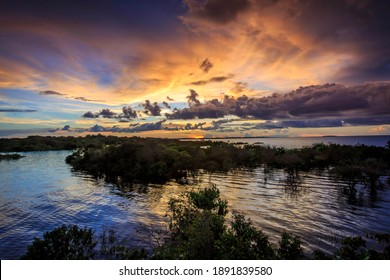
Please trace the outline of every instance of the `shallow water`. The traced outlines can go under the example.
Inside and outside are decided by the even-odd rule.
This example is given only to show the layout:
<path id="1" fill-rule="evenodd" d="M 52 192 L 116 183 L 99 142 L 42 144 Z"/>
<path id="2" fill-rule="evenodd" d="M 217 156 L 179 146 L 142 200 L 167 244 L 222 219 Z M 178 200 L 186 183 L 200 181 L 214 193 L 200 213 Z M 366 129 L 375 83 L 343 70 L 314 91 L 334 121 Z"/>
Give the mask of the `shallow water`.
<path id="1" fill-rule="evenodd" d="M 147 234 L 139 234 L 147 229 L 163 228 L 166 221 L 165 216 L 169 199 L 190 188 L 173 182 L 163 185 L 140 186 L 130 189 L 118 189 L 111 185 L 82 174 L 72 172 L 70 166 L 65 163 L 65 158 L 71 151 L 23 152 L 26 157 L 15 161 L 0 161 L 0 259 L 15 259 L 20 257 L 34 238 L 63 224 L 76 224 L 82 227 L 92 227 L 98 235 L 106 227 L 115 229 L 120 237 L 128 237 L 135 244 L 148 243 Z M 386 185 L 373 195 L 366 189 L 361 187 L 353 201 L 343 191 L 342 184 L 332 179 L 326 171 L 321 174 L 302 174 L 300 185 L 295 189 L 286 185 L 285 174 L 279 169 L 265 175 L 262 167 L 254 170 L 242 170 L 226 173 L 212 173 L 200 172 L 197 183 L 192 187 L 204 187 L 213 182 L 221 191 L 222 197 L 229 201 L 230 211 L 237 210 L 252 220 L 255 225 L 270 236 L 271 241 L 275 242 L 284 230 L 297 234 L 302 238 L 307 253 L 315 249 L 320 249 L 330 252 L 334 250 L 337 240 L 348 235 L 363 235 L 369 232 L 377 232 L 390 233 L 390 190 Z"/>
<path id="2" fill-rule="evenodd" d="M 234 143 L 235 142 L 242 142 L 252 144 L 258 144 L 281 147 L 290 148 L 298 148 L 306 146 L 310 146 L 317 143 L 321 143 L 330 144 L 330 143 L 344 145 L 354 145 L 361 144 L 366 145 L 379 146 L 383 147 L 387 145 L 387 144 L 390 139 L 390 135 L 383 135 L 379 136 L 342 136 L 334 137 L 330 136 L 320 137 L 286 137 L 274 138 L 270 137 L 256 138 L 239 138 L 219 139 L 215 139 L 215 141 L 221 141 Z"/>

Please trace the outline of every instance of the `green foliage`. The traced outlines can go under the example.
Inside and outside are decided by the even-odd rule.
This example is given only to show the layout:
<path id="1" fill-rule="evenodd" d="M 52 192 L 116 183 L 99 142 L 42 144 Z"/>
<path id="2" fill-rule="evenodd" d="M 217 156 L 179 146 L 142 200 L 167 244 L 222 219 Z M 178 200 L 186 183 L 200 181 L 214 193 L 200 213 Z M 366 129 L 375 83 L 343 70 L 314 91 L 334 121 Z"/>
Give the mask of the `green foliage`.
<path id="1" fill-rule="evenodd" d="M 108 229 L 110 230 L 105 229 L 99 239 L 98 245 L 100 245 L 100 248 L 95 256 L 100 259 L 113 260 L 143 260 L 148 258 L 148 254 L 146 250 L 142 248 L 141 249 L 133 248 L 129 248 L 123 240 L 118 240 L 115 231 L 112 229 Z"/>
<path id="2" fill-rule="evenodd" d="M 97 177 L 103 177 L 108 181 L 118 183 L 122 182 L 133 183 L 164 183 L 170 180 L 176 180 L 180 182 L 186 182 L 188 176 L 196 175 L 197 171 L 201 169 L 208 171 L 226 171 L 238 168 L 253 168 L 261 166 L 284 169 L 287 175 L 287 184 L 296 185 L 299 181 L 301 171 L 321 170 L 327 168 L 331 168 L 338 179 L 345 182 L 352 192 L 358 183 L 369 186 L 371 190 L 375 190 L 380 184 L 380 176 L 389 175 L 390 165 L 390 153 L 389 144 L 385 147 L 358 145 L 316 144 L 310 147 L 305 147 L 298 149 L 289 149 L 257 145 L 242 144 L 234 144 L 211 141 L 183 141 L 172 139 L 161 139 L 130 137 L 120 137 L 96 135 L 83 137 L 52 137 L 32 136 L 22 139 L 0 139 L 0 152 L 36 151 L 41 150 L 76 150 L 65 160 L 76 170 L 86 172 Z"/>
<path id="3" fill-rule="evenodd" d="M 226 230 L 217 244 L 218 250 L 218 259 L 276 259 L 277 257 L 276 252 L 268 240 L 267 236 L 263 234 L 261 230 L 257 230 L 252 224 L 250 220 L 246 220 L 243 215 L 236 213 L 233 216 L 233 220 L 231 223 L 231 227 Z"/>
<path id="4" fill-rule="evenodd" d="M 382 147 L 376 147 L 361 145 L 352 146 L 316 144 L 310 147 L 304 147 L 300 149 L 288 149 L 265 146 L 251 145 L 238 145 L 221 142 L 204 141 L 204 142 L 181 141 L 169 139 L 150 139 L 130 138 L 125 142 L 121 144 L 96 147 L 85 147 L 75 152 L 67 158 L 67 162 L 72 165 L 74 169 L 84 171 L 94 175 L 104 177 L 110 181 L 121 181 L 150 183 L 148 182 L 163 183 L 173 179 L 179 182 L 186 182 L 187 176 L 195 175 L 198 170 L 202 169 L 208 171 L 226 171 L 239 168 L 253 168 L 261 166 L 284 169 L 287 175 L 286 180 L 287 184 L 294 187 L 300 184 L 300 171 L 321 170 L 325 168 L 331 168 L 336 178 L 346 183 L 352 192 L 357 184 L 361 183 L 370 186 L 373 191 L 379 184 L 380 176 L 389 174 L 390 162 L 390 149 Z"/>
<path id="5" fill-rule="evenodd" d="M 279 242 L 278 255 L 280 259 L 289 260 L 303 259 L 304 257 L 303 250 L 301 246 L 301 242 L 299 238 L 288 233 L 284 232 L 283 232 L 281 240 Z"/>
<path id="6" fill-rule="evenodd" d="M 188 199 L 189 201 L 194 207 L 205 210 L 211 210 L 215 209 L 219 216 L 220 215 L 225 216 L 227 212 L 227 201 L 220 198 L 220 191 L 214 186 L 210 187 L 212 188 L 206 188 L 202 190 L 200 190 L 196 192 L 189 192 L 188 195 Z"/>
<path id="7" fill-rule="evenodd" d="M 367 236 L 367 238 L 376 240 L 377 244 L 374 248 L 367 248 L 367 241 L 359 236 L 352 237 L 348 237 L 344 238 L 341 242 L 341 246 L 337 250 L 332 256 L 327 255 L 323 252 L 319 251 L 314 252 L 315 259 L 331 259 L 354 260 L 390 260 L 390 234 L 375 234 L 371 236 Z"/>
<path id="8" fill-rule="evenodd" d="M 153 258 L 158 259 L 276 259 L 280 258 L 279 251 L 284 253 L 283 257 L 294 259 L 304 258 L 299 239 L 285 233 L 281 249 L 277 250 L 268 240 L 267 236 L 253 226 L 250 220 L 238 213 L 234 213 L 231 221 L 230 226 L 226 226 L 227 202 L 221 199 L 219 190 L 214 186 L 197 191 L 187 192 L 182 199 L 171 200 L 170 205 L 171 220 L 169 224 L 169 232 L 165 243 L 155 249 Z"/>
<path id="9" fill-rule="evenodd" d="M 351 260 L 364 259 L 366 254 L 365 246 L 366 248 L 366 241 L 361 237 L 347 237 L 342 241 L 341 246 L 336 253 L 336 258 Z"/>
<path id="10" fill-rule="evenodd" d="M 35 238 L 32 244 L 28 246 L 27 253 L 21 258 L 24 259 L 53 260 L 75 260 L 92 259 L 94 256 L 94 250 L 96 243 L 93 239 L 93 233 L 91 229 L 81 229 L 74 225 L 67 226 L 63 225 L 62 226 L 44 234 L 43 239 Z"/>
<path id="11" fill-rule="evenodd" d="M 225 230 L 224 219 L 227 212 L 227 202 L 219 197 L 219 190 L 214 186 L 203 190 L 187 192 L 182 198 L 171 200 L 169 204 L 170 213 L 169 234 L 166 242 L 155 250 L 154 258 L 159 259 L 216 259 L 216 243 L 221 237 Z"/>
<path id="12" fill-rule="evenodd" d="M 78 148 L 100 148 L 106 145 L 115 145 L 122 144 L 128 141 L 129 138 L 125 137 L 106 136 L 98 135 L 88 135 L 84 137 L 62 136 L 55 137 L 47 136 L 29 136 L 26 138 L 6 138 L 0 139 L 0 152 L 11 152 L 34 151 L 63 150 L 74 150 Z"/>
<path id="13" fill-rule="evenodd" d="M 145 259 L 149 256 L 145 249 L 130 248 L 122 241 L 117 239 L 115 232 L 112 230 L 104 230 L 103 234 L 98 239 L 92 230 L 86 228 L 82 229 L 75 225 L 63 226 L 62 226 L 44 234 L 43 239 L 35 238 L 31 245 L 28 246 L 26 254 L 22 256 L 22 259 L 31 260 L 77 260 L 100 259 Z"/>

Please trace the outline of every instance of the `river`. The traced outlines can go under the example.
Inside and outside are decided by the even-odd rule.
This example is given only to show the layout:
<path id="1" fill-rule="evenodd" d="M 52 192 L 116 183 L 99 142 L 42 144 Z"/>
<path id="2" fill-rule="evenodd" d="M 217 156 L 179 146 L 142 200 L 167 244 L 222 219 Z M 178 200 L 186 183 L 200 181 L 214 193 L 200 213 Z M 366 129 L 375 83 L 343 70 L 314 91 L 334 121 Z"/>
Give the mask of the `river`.
<path id="1" fill-rule="evenodd" d="M 171 182 L 164 185 L 135 186 L 130 189 L 119 189 L 112 185 L 83 174 L 72 172 L 70 166 L 65 163 L 65 157 L 72 151 L 50 151 L 46 152 L 30 152 L 22 153 L 25 157 L 15 161 L 0 161 L 0 259 L 18 259 L 35 237 L 42 237 L 43 233 L 65 224 L 76 224 L 82 227 L 92 227 L 98 235 L 106 228 L 114 229 L 119 237 L 127 238 L 133 244 L 149 244 L 148 232 L 164 227 L 166 220 L 165 216 L 169 199 L 178 195 L 190 187 Z M 204 187 L 214 183 L 221 191 L 222 197 L 228 199 L 230 212 L 239 211 L 252 220 L 254 224 L 270 237 L 271 242 L 276 242 L 283 231 L 292 232 L 301 237 L 305 251 L 309 254 L 316 249 L 321 249 L 331 253 L 338 246 L 337 242 L 343 237 L 353 235 L 364 235 L 371 232 L 390 233 L 390 192 L 388 184 L 378 190 L 376 194 L 372 194 L 361 185 L 353 199 L 345 193 L 341 183 L 335 181 L 325 170 L 322 174 L 302 173 L 299 187 L 293 188 L 286 183 L 284 173 L 281 169 L 265 174 L 262 167 L 252 170 L 238 170 L 226 173 L 207 173 L 201 171 L 197 180 L 190 188 Z M 260 138 L 253 142 L 263 142 Z"/>

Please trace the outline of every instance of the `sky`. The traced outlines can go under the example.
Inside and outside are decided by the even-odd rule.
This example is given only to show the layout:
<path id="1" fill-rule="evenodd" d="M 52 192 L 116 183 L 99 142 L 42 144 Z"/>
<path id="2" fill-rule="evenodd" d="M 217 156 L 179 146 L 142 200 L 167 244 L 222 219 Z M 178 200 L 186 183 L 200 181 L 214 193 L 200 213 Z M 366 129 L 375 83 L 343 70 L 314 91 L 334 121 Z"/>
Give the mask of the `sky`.
<path id="1" fill-rule="evenodd" d="M 390 2 L 374 0 L 123 0 L 46 1 L 3 0 L 0 6 L 0 137 L 23 137 L 29 135 L 82 135 L 99 133 L 129 136 L 202 138 L 207 137 L 283 137 L 337 135 L 390 135 Z"/>

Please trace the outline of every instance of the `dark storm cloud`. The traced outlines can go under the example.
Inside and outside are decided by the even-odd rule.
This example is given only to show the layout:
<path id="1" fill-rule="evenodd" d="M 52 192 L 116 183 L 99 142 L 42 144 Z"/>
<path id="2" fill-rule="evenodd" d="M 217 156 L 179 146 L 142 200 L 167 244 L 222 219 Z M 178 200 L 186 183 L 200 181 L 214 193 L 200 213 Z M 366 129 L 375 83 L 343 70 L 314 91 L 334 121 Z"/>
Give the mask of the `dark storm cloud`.
<path id="1" fill-rule="evenodd" d="M 306 55 L 314 57 L 331 50 L 336 54 L 345 54 L 351 56 L 344 65 L 340 64 L 340 70 L 335 72 L 334 80 L 346 82 L 359 82 L 389 80 L 390 74 L 390 37 L 387 32 L 390 28 L 390 21 L 387 17 L 390 13 L 390 1 L 362 0 L 325 0 L 321 1 L 301 0 L 278 0 L 272 1 L 260 0 L 252 2 L 251 10 L 256 11 L 260 17 L 264 14 L 270 14 L 278 18 L 283 18 L 285 25 L 291 27 L 316 45 L 315 50 Z"/>
<path id="2" fill-rule="evenodd" d="M 118 114 L 114 112 L 107 108 L 108 109 L 103 109 L 97 113 L 93 113 L 90 111 L 87 112 L 82 115 L 83 118 L 96 118 L 100 117 L 107 118 L 115 118 L 117 115 Z"/>
<path id="3" fill-rule="evenodd" d="M 341 48 L 346 45 L 356 48 L 359 56 L 357 61 L 350 65 L 343 68 L 341 72 L 336 74 L 342 75 L 344 80 L 348 81 L 365 80 L 380 80 L 389 79 L 390 75 L 390 36 L 388 36 L 388 30 L 390 30 L 390 22 L 388 18 L 390 11 L 390 1 L 352 1 L 346 0 L 344 5 L 342 6 L 343 1 L 332 1 L 334 9 L 329 13 L 335 12 L 335 16 L 327 20 L 323 16 L 317 20 L 325 20 L 327 27 L 320 31 L 317 35 L 319 39 L 324 39 L 329 42 L 329 48 L 333 44 L 338 44 Z M 333 10 L 338 8 L 339 12 Z"/>
<path id="4" fill-rule="evenodd" d="M 37 112 L 37 110 L 29 109 L 24 109 L 8 108 L 0 108 L 0 112 L 17 113 L 25 113 L 25 112 L 29 113 L 33 112 Z"/>
<path id="5" fill-rule="evenodd" d="M 114 119 L 112 118 L 118 119 L 121 121 L 125 121 L 125 119 L 129 120 L 138 117 L 138 113 L 129 106 L 124 106 L 122 109 L 122 113 L 120 114 L 116 113 L 109 109 L 103 109 L 96 113 L 92 113 L 90 110 L 82 115 L 83 118 L 100 118 L 98 117 Z"/>
<path id="6" fill-rule="evenodd" d="M 260 98 L 250 98 L 245 95 L 237 98 L 226 96 L 222 102 L 215 99 L 201 103 L 195 104 L 189 108 L 175 111 L 171 114 L 167 114 L 167 118 L 172 119 L 218 118 L 228 115 L 235 115 L 242 118 L 249 117 L 266 120 L 282 119 L 285 120 L 302 119 L 339 118 L 353 119 L 357 117 L 373 119 L 390 116 L 390 83 L 383 83 L 378 82 L 348 87 L 340 84 L 327 84 L 314 86 L 302 87 L 287 94 L 276 94 Z M 286 123 L 292 126 L 294 123 Z M 318 124 L 316 125 L 322 127 L 322 125 Z M 299 125 L 298 121 L 295 126 Z"/>
<path id="7" fill-rule="evenodd" d="M 141 34 L 167 35 L 170 25 L 174 19 L 174 15 L 178 15 L 184 11 L 184 7 L 180 5 L 180 1 L 171 0 L 167 1 L 154 0 L 144 1 L 131 1 L 113 0 L 109 2 L 102 0 L 85 0 L 81 1 L 73 0 L 60 1 L 40 0 L 36 1 L 24 0 L 4 0 L 0 7 L 0 12 L 10 18 L 18 18 L 19 20 L 30 21 L 33 15 L 39 21 L 47 21 L 72 28 L 72 31 L 78 32 L 83 30 L 73 29 L 74 25 L 78 26 L 83 25 L 98 26 L 118 31 L 124 31 L 128 30 L 137 31 Z M 158 29 L 158 34 L 154 31 Z"/>
<path id="8" fill-rule="evenodd" d="M 114 112 L 109 109 L 102 109 L 98 114 L 98 116 L 100 116 L 104 118 L 112 118 L 116 116 L 118 114 Z"/>
<path id="9" fill-rule="evenodd" d="M 200 118 L 198 119 L 213 118 L 219 118 L 224 117 L 227 113 L 228 109 L 223 106 L 217 99 L 212 99 L 214 100 L 207 101 L 203 104 L 199 103 L 191 103 L 192 105 L 188 108 L 177 110 L 170 114 L 166 114 L 167 119 L 193 119 Z"/>
<path id="10" fill-rule="evenodd" d="M 198 18 L 203 19 L 220 24 L 224 24 L 235 20 L 238 14 L 246 10 L 250 5 L 250 0 L 228 0 L 230 1 L 222 0 L 209 0 L 205 1 L 191 0 L 185 0 L 185 2 L 189 8 L 189 15 Z"/>
<path id="11" fill-rule="evenodd" d="M 390 76 L 390 37 L 387 32 L 390 28 L 390 21 L 387 17 L 390 13 L 390 2 L 373 0 L 261 0 L 245 1 L 203 0 L 184 0 L 188 7 L 188 13 L 180 18 L 193 30 L 198 31 L 197 27 L 201 26 L 206 34 L 212 37 L 208 22 L 222 26 L 227 23 L 235 21 L 240 14 L 243 18 L 242 25 L 243 33 L 250 37 L 252 43 L 257 41 L 258 47 L 264 54 L 264 65 L 272 64 L 281 60 L 288 60 L 299 55 L 303 59 L 303 63 L 312 61 L 317 62 L 321 68 L 321 59 L 324 54 L 331 54 L 335 57 L 341 57 L 335 69 L 324 82 L 361 83 L 369 81 L 379 81 L 388 80 Z M 293 44 L 297 38 L 305 38 L 297 45 Z M 277 25 L 270 29 L 266 27 L 272 25 L 274 20 Z M 283 25 L 281 32 L 275 32 L 274 28 L 280 29 Z M 245 17 L 250 19 L 245 23 Z M 242 22 L 236 21 L 237 25 Z"/>
<path id="12" fill-rule="evenodd" d="M 83 118 L 97 118 L 98 116 L 98 114 L 95 114 L 90 111 L 87 112 L 82 115 Z"/>
<path id="13" fill-rule="evenodd" d="M 145 104 L 144 102 L 142 105 L 144 108 L 144 113 L 148 115 L 155 116 L 161 116 L 161 107 L 157 104 L 159 103 L 155 102 L 152 104 L 149 100 L 145 100 Z"/>
<path id="14" fill-rule="evenodd" d="M 138 115 L 136 111 L 131 108 L 131 106 L 126 106 L 122 108 L 122 115 L 119 117 L 128 119 L 137 118 Z"/>

